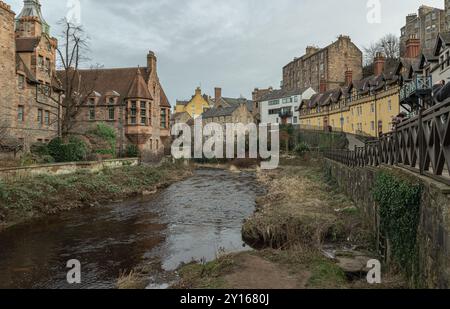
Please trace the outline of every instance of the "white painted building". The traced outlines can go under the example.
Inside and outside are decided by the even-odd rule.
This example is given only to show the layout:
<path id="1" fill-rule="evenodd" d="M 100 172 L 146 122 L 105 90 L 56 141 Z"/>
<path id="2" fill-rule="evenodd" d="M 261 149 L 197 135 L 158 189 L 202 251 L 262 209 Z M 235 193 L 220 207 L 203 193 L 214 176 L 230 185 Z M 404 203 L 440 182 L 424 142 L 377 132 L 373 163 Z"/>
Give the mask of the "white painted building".
<path id="1" fill-rule="evenodd" d="M 283 90 L 275 90 L 263 97 L 260 104 L 261 118 L 261 123 L 272 124 L 272 123 L 299 124 L 299 112 L 297 110 L 303 100 L 311 98 L 316 92 L 310 87 L 310 88 L 289 91 Z"/>

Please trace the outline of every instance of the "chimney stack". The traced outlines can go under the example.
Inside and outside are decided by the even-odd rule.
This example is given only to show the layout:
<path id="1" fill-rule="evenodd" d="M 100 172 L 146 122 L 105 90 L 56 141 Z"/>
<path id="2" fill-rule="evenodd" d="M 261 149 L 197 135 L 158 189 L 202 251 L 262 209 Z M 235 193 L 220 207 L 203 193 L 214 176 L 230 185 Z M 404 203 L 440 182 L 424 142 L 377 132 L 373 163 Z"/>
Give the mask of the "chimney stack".
<path id="1" fill-rule="evenodd" d="M 215 104 L 218 104 L 222 97 L 222 89 L 218 87 L 216 87 L 215 90 Z"/>
<path id="2" fill-rule="evenodd" d="M 377 76 L 381 75 L 384 71 L 386 60 L 386 59 L 383 53 L 382 52 L 378 52 L 374 60 L 374 75 Z"/>
<path id="3" fill-rule="evenodd" d="M 347 69 L 345 73 L 345 84 L 346 86 L 350 86 L 353 80 L 353 73 L 351 69 Z"/>
<path id="4" fill-rule="evenodd" d="M 151 74 L 156 74 L 157 66 L 157 59 L 154 52 L 150 50 L 147 56 L 147 67 Z"/>
<path id="5" fill-rule="evenodd" d="M 415 35 L 411 35 L 411 36 L 406 42 L 406 58 L 410 58 L 412 59 L 416 58 L 420 55 L 420 51 L 421 45 L 419 38 L 418 40 Z"/>

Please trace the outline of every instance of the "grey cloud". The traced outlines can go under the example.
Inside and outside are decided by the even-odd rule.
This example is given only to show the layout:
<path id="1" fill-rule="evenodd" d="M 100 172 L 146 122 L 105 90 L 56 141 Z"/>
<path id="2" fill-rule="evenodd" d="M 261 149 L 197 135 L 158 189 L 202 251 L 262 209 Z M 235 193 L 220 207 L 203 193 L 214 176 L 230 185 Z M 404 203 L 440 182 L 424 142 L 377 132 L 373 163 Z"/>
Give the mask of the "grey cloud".
<path id="1" fill-rule="evenodd" d="M 279 86 L 282 67 L 295 57 L 301 55 L 305 47 L 312 44 L 323 46 L 332 42 L 340 33 L 350 35 L 355 43 L 361 47 L 389 32 L 398 34 L 407 14 L 416 11 L 421 4 L 443 7 L 444 0 L 402 0 L 398 1 L 382 0 L 382 25 L 369 25 L 366 20 L 366 0 L 184 0 L 128 0 L 82 0 L 82 21 L 91 38 L 91 61 L 110 67 L 145 65 L 147 50 L 154 50 L 158 56 L 160 77 L 171 102 L 191 96 L 195 87 L 201 84 L 204 91 L 212 95 L 214 86 L 222 86 L 225 95 L 232 96 L 244 95 L 250 97 L 253 87 Z M 66 0 L 41 0 L 44 15 L 53 28 L 53 34 L 57 35 L 56 22 L 66 15 Z M 22 5 L 22 0 L 6 0 L 18 13 Z"/>

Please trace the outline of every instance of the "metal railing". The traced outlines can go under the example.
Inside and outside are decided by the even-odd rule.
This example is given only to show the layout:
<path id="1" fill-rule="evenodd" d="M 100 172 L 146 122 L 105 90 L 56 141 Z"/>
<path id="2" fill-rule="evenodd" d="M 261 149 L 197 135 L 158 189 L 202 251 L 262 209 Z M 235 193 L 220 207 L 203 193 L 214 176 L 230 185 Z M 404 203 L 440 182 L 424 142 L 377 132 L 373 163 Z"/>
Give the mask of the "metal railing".
<path id="1" fill-rule="evenodd" d="M 404 168 L 416 173 L 430 177 L 434 179 L 450 185 L 450 98 L 444 102 L 433 107 L 425 111 L 420 111 L 419 115 L 402 122 L 398 125 L 394 131 L 384 135 L 378 139 L 366 142 L 364 147 L 356 147 L 355 150 L 326 150 L 324 154 L 327 158 L 344 164 L 350 167 L 358 167 L 388 165 Z"/>
<path id="2" fill-rule="evenodd" d="M 431 76 L 416 76 L 412 81 L 405 83 L 401 89 L 400 90 L 400 101 L 403 101 L 407 99 L 418 92 L 419 91 L 427 90 L 431 91 L 432 87 L 433 87 L 432 78 Z"/>

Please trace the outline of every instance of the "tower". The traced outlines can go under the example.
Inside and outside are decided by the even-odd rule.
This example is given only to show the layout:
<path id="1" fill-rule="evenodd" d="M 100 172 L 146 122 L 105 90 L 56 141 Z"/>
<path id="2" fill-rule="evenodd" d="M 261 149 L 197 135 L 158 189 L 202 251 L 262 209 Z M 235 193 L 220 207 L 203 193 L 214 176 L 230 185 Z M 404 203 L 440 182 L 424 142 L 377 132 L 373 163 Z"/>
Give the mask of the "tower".
<path id="1" fill-rule="evenodd" d="M 24 38 L 33 37 L 40 37 L 44 33 L 48 35 L 50 31 L 50 27 L 42 16 L 41 7 L 39 0 L 24 0 L 24 6 L 21 12 L 16 19 L 16 37 Z"/>

